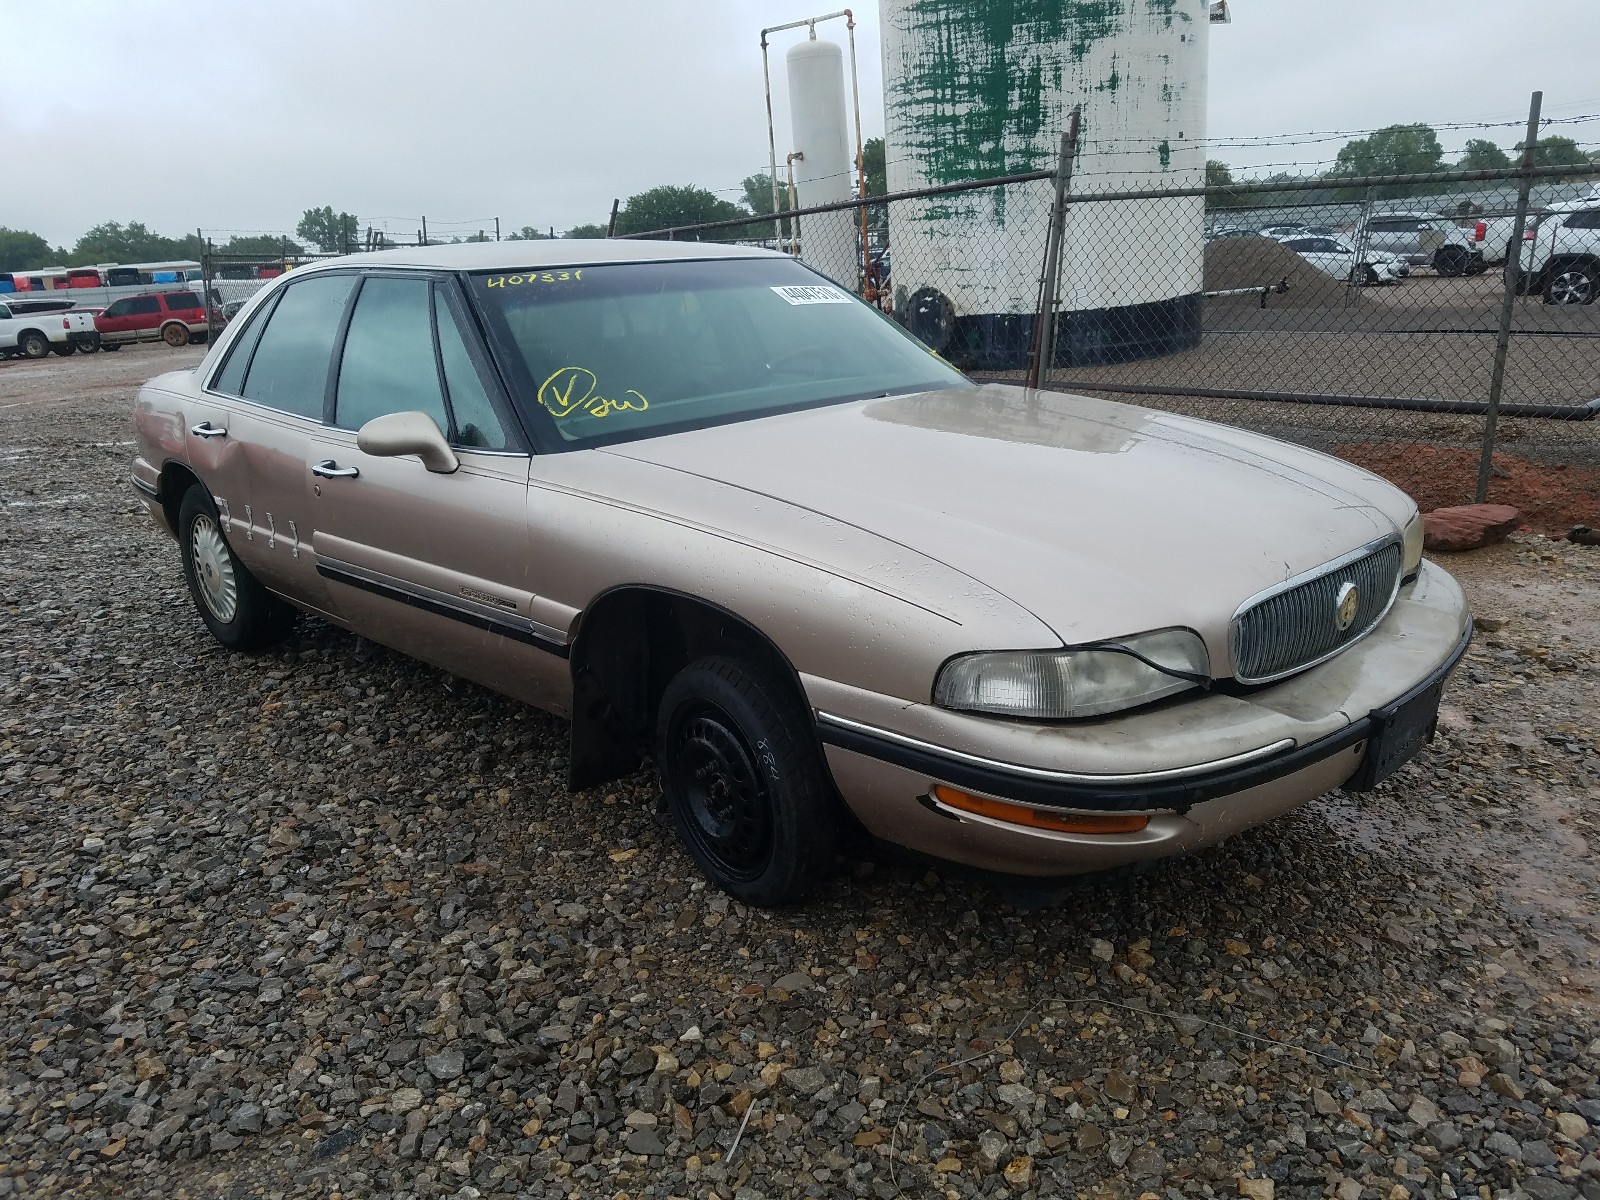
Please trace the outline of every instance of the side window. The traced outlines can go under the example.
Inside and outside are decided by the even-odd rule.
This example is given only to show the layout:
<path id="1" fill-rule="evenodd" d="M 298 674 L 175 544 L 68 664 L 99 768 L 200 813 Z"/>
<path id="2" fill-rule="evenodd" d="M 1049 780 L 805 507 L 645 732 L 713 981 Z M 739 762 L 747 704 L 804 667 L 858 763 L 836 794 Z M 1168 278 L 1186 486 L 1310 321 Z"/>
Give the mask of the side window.
<path id="1" fill-rule="evenodd" d="M 201 308 L 201 304 L 198 295 L 192 292 L 183 291 L 166 294 L 166 303 L 168 308 L 172 310 L 189 310 Z"/>
<path id="2" fill-rule="evenodd" d="M 449 401 L 457 426 L 456 443 L 463 447 L 502 450 L 508 445 L 505 432 L 470 355 L 456 318 L 442 295 L 436 295 L 436 330 Z"/>
<path id="3" fill-rule="evenodd" d="M 1570 229 L 1593 229 L 1600 228 L 1600 209 L 1591 209 L 1589 210 L 1582 210 L 1572 213 L 1565 222 L 1565 226 Z"/>
<path id="4" fill-rule="evenodd" d="M 356 282 L 354 275 L 330 275 L 301 281 L 287 287 L 264 327 L 240 392 L 247 399 L 291 414 L 321 420 L 331 357 L 345 305 Z"/>
<path id="5" fill-rule="evenodd" d="M 121 317 L 130 314 L 131 302 L 127 299 L 122 299 L 114 302 L 103 311 L 102 315 L 109 318 Z"/>
<path id="6" fill-rule="evenodd" d="M 450 428 L 434 353 L 431 310 L 431 282 L 426 279 L 371 277 L 363 283 L 347 333 L 339 371 L 334 420 L 339 427 L 354 430 L 373 418 L 396 412 L 420 411 L 428 414 L 447 435 Z"/>
<path id="7" fill-rule="evenodd" d="M 244 376 L 276 300 L 272 298 L 253 314 L 250 323 L 233 342 L 222 370 L 214 379 L 211 386 L 213 390 L 232 396 L 241 395 Z"/>
<path id="8" fill-rule="evenodd" d="M 130 298 L 128 315 L 145 315 L 158 314 L 160 310 L 159 302 L 156 296 L 143 296 Z"/>

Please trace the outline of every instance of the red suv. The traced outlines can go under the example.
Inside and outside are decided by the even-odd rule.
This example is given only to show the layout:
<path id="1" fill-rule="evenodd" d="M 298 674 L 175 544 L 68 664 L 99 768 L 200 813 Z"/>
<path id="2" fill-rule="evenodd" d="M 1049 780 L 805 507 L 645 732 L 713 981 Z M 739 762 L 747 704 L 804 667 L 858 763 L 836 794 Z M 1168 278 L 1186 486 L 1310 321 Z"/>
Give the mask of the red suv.
<path id="1" fill-rule="evenodd" d="M 117 350 L 123 343 L 160 340 L 175 348 L 205 339 L 208 329 L 206 312 L 200 297 L 190 290 L 136 295 L 115 300 L 95 317 L 102 349 Z"/>

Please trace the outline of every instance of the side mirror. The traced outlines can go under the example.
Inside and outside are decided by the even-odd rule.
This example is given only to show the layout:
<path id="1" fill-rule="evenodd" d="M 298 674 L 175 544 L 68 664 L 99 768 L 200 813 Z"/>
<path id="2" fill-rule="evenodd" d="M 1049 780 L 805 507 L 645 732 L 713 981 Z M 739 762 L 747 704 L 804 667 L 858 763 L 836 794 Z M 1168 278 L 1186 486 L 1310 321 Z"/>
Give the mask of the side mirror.
<path id="1" fill-rule="evenodd" d="M 375 418 L 361 427 L 357 434 L 357 444 L 362 453 L 387 458 L 415 453 L 428 471 L 438 473 L 454 473 L 459 467 L 459 461 L 434 420 L 426 414 L 418 411 L 391 413 Z"/>

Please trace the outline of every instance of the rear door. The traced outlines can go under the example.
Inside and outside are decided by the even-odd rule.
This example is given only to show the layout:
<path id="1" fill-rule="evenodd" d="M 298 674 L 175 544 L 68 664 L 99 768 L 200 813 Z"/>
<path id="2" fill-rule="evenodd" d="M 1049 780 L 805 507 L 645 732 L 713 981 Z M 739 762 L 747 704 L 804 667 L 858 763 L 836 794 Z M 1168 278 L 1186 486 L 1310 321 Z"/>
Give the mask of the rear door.
<path id="1" fill-rule="evenodd" d="M 306 469 L 313 441 L 320 434 L 329 396 L 333 355 L 359 276 L 347 273 L 318 273 L 289 284 L 266 306 L 259 308 L 205 388 L 204 403 L 188 415 L 192 463 L 214 496 L 230 546 L 264 585 L 336 620 L 311 544 L 312 480 Z"/>
<path id="2" fill-rule="evenodd" d="M 163 315 L 158 298 L 154 295 L 128 297 L 128 306 L 125 328 L 136 341 L 153 341 L 159 337 L 159 329 Z"/>
<path id="3" fill-rule="evenodd" d="M 336 371 L 330 425 L 315 439 L 306 465 L 312 479 L 313 547 L 340 616 L 356 631 L 437 666 L 550 709 L 565 704 L 565 632 L 540 625 L 530 617 L 539 573 L 529 558 L 526 507 L 530 458 L 523 436 L 501 394 L 452 280 L 414 273 L 368 275 L 356 299 Z M 382 458 L 359 449 L 358 429 L 375 418 L 400 411 L 426 413 L 450 442 L 461 464 L 452 474 L 429 472 L 415 455 Z"/>

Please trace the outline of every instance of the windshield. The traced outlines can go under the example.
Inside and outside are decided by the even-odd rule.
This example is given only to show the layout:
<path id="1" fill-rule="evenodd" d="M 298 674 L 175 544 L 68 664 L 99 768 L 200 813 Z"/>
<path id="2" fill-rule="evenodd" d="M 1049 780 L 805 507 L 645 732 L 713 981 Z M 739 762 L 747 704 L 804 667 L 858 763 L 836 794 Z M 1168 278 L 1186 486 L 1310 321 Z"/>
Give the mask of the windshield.
<path id="1" fill-rule="evenodd" d="M 470 284 L 534 419 L 557 435 L 552 449 L 628 440 L 847 400 L 970 385 L 965 378 L 879 312 L 791 259 L 753 258 L 604 265 L 473 275 Z"/>

